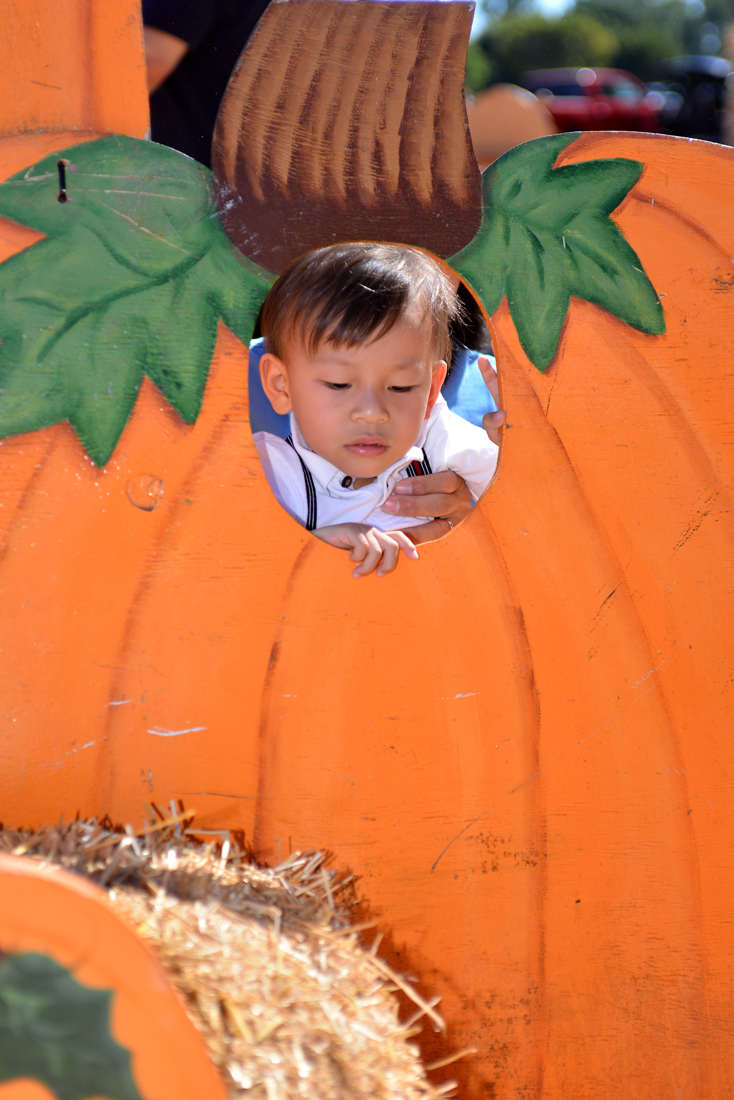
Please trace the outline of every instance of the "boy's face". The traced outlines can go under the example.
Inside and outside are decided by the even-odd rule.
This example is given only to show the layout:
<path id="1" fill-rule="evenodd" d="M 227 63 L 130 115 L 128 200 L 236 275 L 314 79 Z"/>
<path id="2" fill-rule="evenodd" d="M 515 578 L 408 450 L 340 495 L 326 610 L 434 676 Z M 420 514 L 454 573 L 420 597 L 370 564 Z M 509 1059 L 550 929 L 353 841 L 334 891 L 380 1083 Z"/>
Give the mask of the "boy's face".
<path id="1" fill-rule="evenodd" d="M 372 479 L 401 458 L 416 442 L 424 419 L 429 415 L 446 374 L 446 363 L 435 358 L 431 320 L 416 309 L 409 310 L 385 335 L 353 347 L 337 347 L 324 340 L 311 355 L 300 342 L 292 341 L 286 346 L 283 360 L 267 352 L 261 358 L 261 375 L 265 391 L 277 413 L 294 412 L 303 437 L 312 450 L 355 479 Z"/>

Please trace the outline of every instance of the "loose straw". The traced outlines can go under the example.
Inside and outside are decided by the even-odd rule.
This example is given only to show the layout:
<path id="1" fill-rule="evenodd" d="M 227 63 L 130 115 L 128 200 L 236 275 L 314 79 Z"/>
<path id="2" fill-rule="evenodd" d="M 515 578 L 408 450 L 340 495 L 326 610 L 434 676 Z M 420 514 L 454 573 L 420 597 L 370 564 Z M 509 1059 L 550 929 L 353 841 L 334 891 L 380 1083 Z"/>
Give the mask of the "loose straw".
<path id="1" fill-rule="evenodd" d="M 377 955 L 380 935 L 369 950 L 360 946 L 357 933 L 375 926 L 373 922 L 349 926 L 349 908 L 354 899 L 354 877 L 340 878 L 328 868 L 322 852 L 293 853 L 273 868 L 259 867 L 228 831 L 198 830 L 192 824 L 193 812 L 171 804 L 170 814 L 150 806 L 150 817 L 141 830 L 115 828 L 108 820 L 84 820 L 33 830 L 0 830 L 0 851 L 67 868 L 106 887 L 110 903 L 155 950 L 197 1027 L 234 1100 L 432 1100 L 454 1096 L 454 1083 L 431 1084 L 411 1037 L 417 1033 L 416 1022 L 426 1015 L 437 1030 L 446 1030 L 434 998 L 427 999 Z M 399 1021 L 396 987 L 414 1003 L 416 1011 L 406 1022 Z M 460 1051 L 434 1061 L 429 1069 L 439 1069 L 473 1051 Z"/>

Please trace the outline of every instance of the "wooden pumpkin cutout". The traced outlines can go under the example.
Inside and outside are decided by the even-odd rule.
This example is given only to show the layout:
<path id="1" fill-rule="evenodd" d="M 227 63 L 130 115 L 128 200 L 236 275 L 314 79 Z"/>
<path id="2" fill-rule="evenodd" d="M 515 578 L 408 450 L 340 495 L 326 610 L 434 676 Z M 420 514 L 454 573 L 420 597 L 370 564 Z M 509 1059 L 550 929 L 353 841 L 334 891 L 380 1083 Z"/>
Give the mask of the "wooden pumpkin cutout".
<path id="1" fill-rule="evenodd" d="M 44 1100 L 48 1097 L 104 1097 L 108 1100 L 165 1100 L 169 1097 L 224 1100 L 226 1089 L 214 1070 L 205 1047 L 163 971 L 139 937 L 107 904 L 104 891 L 65 871 L 40 867 L 29 860 L 4 856 L 0 858 L 0 1004 L 3 1010 L 0 1032 L 0 1096 L 5 1100 Z"/>
<path id="2" fill-rule="evenodd" d="M 1 134 L 35 134 L 46 131 L 106 131 L 144 137 L 149 123 L 139 3 L 135 0 L 121 0 L 112 9 L 94 0 L 49 4 L 41 0 L 28 0 L 21 11 L 7 10 L 0 69 Z"/>
<path id="3" fill-rule="evenodd" d="M 63 423 L 3 440 L 2 697 L 8 719 L 1 759 L 6 821 L 31 823 L 78 811 L 136 821 L 143 799 L 184 798 L 206 828 L 244 828 L 264 859 L 295 847 L 330 846 L 339 862 L 358 872 L 366 909 L 382 920 L 397 964 L 420 973 L 427 992 L 441 994 L 451 1033 L 433 1044 L 431 1055 L 473 1045 L 475 1058 L 438 1074 L 460 1077 L 463 1096 L 665 1097 L 680 1093 L 715 1100 L 731 1091 L 730 887 L 731 559 L 729 426 L 731 419 L 732 153 L 722 148 L 660 136 L 588 135 L 555 151 L 547 172 L 602 160 L 635 161 L 644 166 L 611 215 L 662 305 L 666 330 L 643 331 L 575 293 L 559 318 L 548 365 L 525 331 L 541 374 L 522 348 L 507 302 L 498 299 L 492 320 L 509 422 L 499 476 L 465 525 L 389 578 L 354 583 L 338 557 L 279 512 L 257 462 L 247 419 L 246 349 L 221 328 L 196 422 L 187 426 L 148 379 L 107 465 L 95 469 L 71 428 Z M 3 177 L 40 160 L 36 138 L 5 138 Z M 141 478 L 163 486 L 152 509 L 134 503 Z M 7 226 L 7 251 L 24 247 L 18 226 Z M 562 231 L 551 256 L 568 251 Z M 43 135 L 44 154 L 58 136 Z"/>

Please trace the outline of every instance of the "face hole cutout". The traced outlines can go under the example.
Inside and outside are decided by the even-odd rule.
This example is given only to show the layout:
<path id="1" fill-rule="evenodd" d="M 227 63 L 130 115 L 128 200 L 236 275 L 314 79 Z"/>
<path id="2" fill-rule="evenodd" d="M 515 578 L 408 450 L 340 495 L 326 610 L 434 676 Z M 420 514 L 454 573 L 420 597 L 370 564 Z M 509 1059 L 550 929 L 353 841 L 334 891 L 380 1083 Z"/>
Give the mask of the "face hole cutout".
<path id="1" fill-rule="evenodd" d="M 418 325 L 399 326 L 355 347 L 336 347 L 325 340 L 313 353 L 301 346 L 280 358 L 267 351 L 258 330 L 249 357 L 250 422 L 262 465 L 278 502 L 298 522 L 328 543 L 348 551 L 355 576 L 390 573 L 402 556 L 418 557 L 413 544 L 445 538 L 466 518 L 494 478 L 499 449 L 488 441 L 481 417 L 497 408 L 482 374 L 497 388 L 490 329 L 481 307 L 469 289 L 461 282 L 457 293 L 463 307 L 461 321 L 451 322 L 451 368 L 441 390 L 434 380 L 426 386 L 425 377 L 433 374 Z M 406 406 L 415 403 L 414 391 L 422 386 L 427 392 L 412 431 L 396 449 L 392 433 Z M 317 410 L 300 424 L 294 409 L 294 394 L 310 391 L 316 394 Z M 445 505 L 441 515 L 418 515 L 430 504 L 422 499 L 426 492 Z M 319 428 L 332 434 L 327 440 L 319 438 Z M 429 482 L 414 480 L 427 475 L 439 475 Z M 424 381 L 416 364 L 423 364 Z M 354 463 L 346 452 L 357 454 Z"/>

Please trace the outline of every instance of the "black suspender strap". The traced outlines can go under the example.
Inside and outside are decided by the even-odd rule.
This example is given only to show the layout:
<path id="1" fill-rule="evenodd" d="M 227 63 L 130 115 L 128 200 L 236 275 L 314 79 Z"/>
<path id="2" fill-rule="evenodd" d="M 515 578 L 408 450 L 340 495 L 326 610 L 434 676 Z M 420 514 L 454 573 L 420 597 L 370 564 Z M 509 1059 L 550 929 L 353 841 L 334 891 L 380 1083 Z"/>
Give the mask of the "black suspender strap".
<path id="1" fill-rule="evenodd" d="M 316 529 L 317 525 L 317 499 L 315 486 L 312 475 L 299 453 L 297 452 L 291 434 L 285 440 L 295 451 L 300 461 L 304 477 L 307 507 L 307 515 L 306 526 L 307 530 L 312 531 Z"/>
<path id="2" fill-rule="evenodd" d="M 433 472 L 428 456 L 424 453 L 424 458 L 422 461 L 414 460 L 406 467 L 405 472 L 406 476 L 412 477 L 417 476 L 427 475 Z"/>

